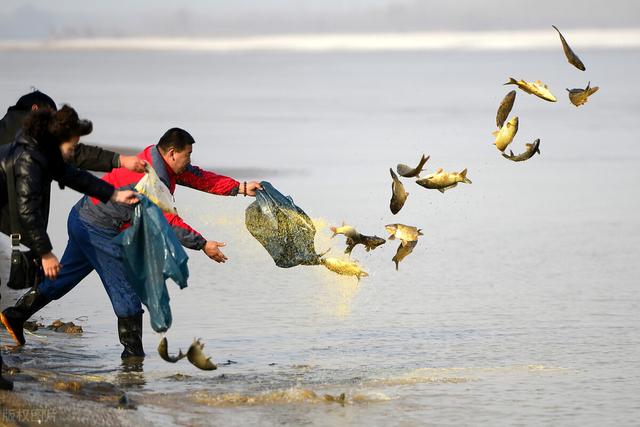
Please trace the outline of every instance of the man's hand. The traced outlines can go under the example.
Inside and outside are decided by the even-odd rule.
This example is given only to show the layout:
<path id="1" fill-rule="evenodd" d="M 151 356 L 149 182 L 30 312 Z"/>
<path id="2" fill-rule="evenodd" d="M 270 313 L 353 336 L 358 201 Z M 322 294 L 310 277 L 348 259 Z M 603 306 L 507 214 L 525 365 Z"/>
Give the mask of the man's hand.
<path id="1" fill-rule="evenodd" d="M 255 196 L 256 194 L 256 190 L 260 189 L 261 190 L 262 188 L 259 182 L 255 181 L 251 181 L 246 183 L 246 195 L 251 196 Z M 239 194 L 245 194 L 245 187 L 244 183 L 241 183 L 240 186 L 239 190 Z"/>
<path id="2" fill-rule="evenodd" d="M 219 242 L 215 241 L 207 241 L 204 245 L 203 250 L 208 257 L 213 260 L 219 263 L 224 263 L 228 258 L 221 252 L 219 248 L 226 246 L 226 243 Z"/>
<path id="3" fill-rule="evenodd" d="M 145 160 L 141 159 L 136 156 L 128 156 L 120 155 L 120 166 L 129 170 L 140 173 L 144 173 L 146 170 L 146 166 L 147 162 Z"/>
<path id="4" fill-rule="evenodd" d="M 133 205 L 139 202 L 138 193 L 132 190 L 115 190 L 111 198 L 113 202 L 126 205 Z"/>
<path id="5" fill-rule="evenodd" d="M 57 257 L 51 252 L 41 255 L 42 262 L 42 266 L 44 271 L 45 277 L 51 280 L 55 280 L 62 266 L 59 262 Z"/>

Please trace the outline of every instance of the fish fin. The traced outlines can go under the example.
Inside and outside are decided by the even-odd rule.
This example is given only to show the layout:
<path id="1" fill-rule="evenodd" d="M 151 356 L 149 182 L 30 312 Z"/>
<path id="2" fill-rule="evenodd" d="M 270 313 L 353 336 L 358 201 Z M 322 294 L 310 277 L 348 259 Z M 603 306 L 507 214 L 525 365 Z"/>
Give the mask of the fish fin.
<path id="1" fill-rule="evenodd" d="M 536 148 L 535 152 L 539 154 L 541 154 L 539 147 L 540 146 L 536 147 Z"/>
<path id="2" fill-rule="evenodd" d="M 503 84 L 503 85 L 516 84 L 517 86 L 517 80 L 516 80 L 512 77 L 510 77 L 508 82 Z"/>
<path id="3" fill-rule="evenodd" d="M 398 269 L 399 265 L 399 262 L 395 256 L 394 256 L 392 260 L 395 264 L 396 271 L 400 270 Z"/>
<path id="4" fill-rule="evenodd" d="M 510 150 L 510 156 L 513 157 L 514 157 L 514 154 L 512 150 Z"/>
<path id="5" fill-rule="evenodd" d="M 588 81 L 588 83 L 585 89 L 583 90 L 588 91 L 590 88 L 590 81 Z"/>
<path id="6" fill-rule="evenodd" d="M 422 233 L 422 229 L 418 229 L 417 231 L 418 235 L 422 235 L 421 236 L 425 234 Z"/>
<path id="7" fill-rule="evenodd" d="M 331 237 L 332 238 L 334 238 L 337 234 L 337 228 L 335 227 L 330 227 L 330 231 L 334 232 L 333 233 Z"/>
<path id="8" fill-rule="evenodd" d="M 590 88 L 588 92 L 587 96 L 590 96 L 599 90 L 599 87 L 597 86 L 593 86 L 595 87 Z"/>
<path id="9" fill-rule="evenodd" d="M 389 240 L 395 240 L 396 237 L 395 234 L 393 234 L 389 236 L 388 239 Z"/>
<path id="10" fill-rule="evenodd" d="M 559 33 L 560 33 L 559 29 L 554 25 L 552 25 L 553 28 Z"/>
<path id="11" fill-rule="evenodd" d="M 494 131 L 490 134 L 493 134 L 491 135 L 495 137 L 496 136 L 499 134 L 499 130 L 495 130 L 497 131 Z"/>
<path id="12" fill-rule="evenodd" d="M 446 189 L 440 188 L 437 189 L 437 190 L 442 193 L 444 194 L 445 190 Z"/>
<path id="13" fill-rule="evenodd" d="M 436 173 L 440 173 L 444 170 L 442 168 L 438 168 L 436 172 Z"/>

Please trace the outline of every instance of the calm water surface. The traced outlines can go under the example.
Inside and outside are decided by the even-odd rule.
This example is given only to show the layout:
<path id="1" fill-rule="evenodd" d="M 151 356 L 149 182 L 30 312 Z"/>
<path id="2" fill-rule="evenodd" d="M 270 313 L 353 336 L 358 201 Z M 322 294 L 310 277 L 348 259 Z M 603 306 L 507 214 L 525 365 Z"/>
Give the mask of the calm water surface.
<path id="1" fill-rule="evenodd" d="M 345 221 L 364 233 L 387 237 L 383 225 L 396 222 L 419 226 L 425 234 L 397 273 L 391 260 L 398 245 L 393 241 L 367 254 L 360 246 L 353 253 L 371 275 L 361 281 L 337 276 L 320 267 L 278 268 L 244 227 L 244 210 L 250 198 L 222 198 L 180 188 L 175 197 L 182 216 L 208 238 L 227 242 L 228 263 L 219 266 L 200 253 L 190 252 L 191 283 L 184 291 L 169 283 L 174 321 L 167 335 L 172 354 L 199 336 L 216 362 L 237 361 L 214 372 L 199 371 L 184 360 L 173 366 L 162 361 L 154 350 L 160 337 L 146 324 L 144 373 L 128 373 L 120 367 L 115 317 L 98 277 L 92 274 L 75 291 L 37 314 L 45 323 L 61 317 L 82 324 L 86 333 L 72 338 L 44 330 L 27 337 L 28 345 L 8 356 L 20 366 L 99 377 L 126 387 L 148 421 L 161 425 L 586 425 L 637 425 L 640 411 L 640 306 L 639 131 L 640 93 L 632 79 L 640 73 L 638 51 L 594 51 L 580 53 L 588 68 L 584 73 L 570 67 L 559 52 L 497 53 L 464 52 L 336 54 L 86 53 L 1 53 L 0 104 L 8 106 L 33 84 L 93 120 L 95 131 L 87 141 L 136 148 L 155 143 L 167 128 L 180 125 L 195 136 L 193 163 L 216 170 L 228 171 L 240 179 L 265 179 L 295 200 L 318 224 L 316 247 L 338 256 L 344 248 L 344 237 L 330 238 L 328 227 Z M 520 129 L 511 149 L 521 153 L 525 143 L 540 137 L 542 154 L 524 163 L 507 162 L 491 144 L 497 105 L 510 87 L 501 86 L 510 77 L 546 81 L 560 101 L 551 104 L 519 91 L 513 113 L 520 117 Z M 431 156 L 427 169 L 467 170 L 473 185 L 461 184 L 444 195 L 404 181 L 410 198 L 398 216 L 389 214 L 390 166 L 416 163 L 423 152 Z M 49 229 L 59 256 L 66 242 L 65 220 L 78 193 L 56 190 Z M 601 88 L 584 107 L 570 106 L 564 88 L 583 87 L 590 81 Z M 346 395 L 345 405 L 324 401 L 323 394 Z M 20 295 L 3 289 L 3 307 Z"/>

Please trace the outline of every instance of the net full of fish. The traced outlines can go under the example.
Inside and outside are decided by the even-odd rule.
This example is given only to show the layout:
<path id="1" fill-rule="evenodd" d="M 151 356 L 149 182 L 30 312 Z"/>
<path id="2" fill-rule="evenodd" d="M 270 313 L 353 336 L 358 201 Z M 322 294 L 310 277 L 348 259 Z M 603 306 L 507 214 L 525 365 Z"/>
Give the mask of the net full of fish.
<path id="1" fill-rule="evenodd" d="M 256 200 L 245 209 L 245 223 L 248 231 L 267 251 L 278 267 L 287 268 L 299 265 L 321 265 L 320 255 L 315 251 L 314 242 L 316 229 L 308 215 L 294 203 L 291 197 L 283 195 L 268 182 L 261 182 L 262 190 L 258 190 L 256 194 Z"/>

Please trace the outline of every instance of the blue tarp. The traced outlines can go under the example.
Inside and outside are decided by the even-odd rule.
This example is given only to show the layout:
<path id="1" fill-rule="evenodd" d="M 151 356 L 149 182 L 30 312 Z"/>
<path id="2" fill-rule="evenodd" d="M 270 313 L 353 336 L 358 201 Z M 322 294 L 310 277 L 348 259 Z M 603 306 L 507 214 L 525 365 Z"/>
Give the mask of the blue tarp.
<path id="1" fill-rule="evenodd" d="M 116 242 L 122 246 L 124 254 L 124 264 L 129 279 L 139 297 L 150 313 L 150 319 L 153 330 L 157 332 L 166 332 L 172 324 L 172 319 L 169 301 L 170 300 L 165 281 L 171 277 L 181 289 L 186 287 L 189 274 L 187 265 L 188 257 L 180 242 L 160 209 L 146 197 L 141 196 L 141 200 L 134 209 L 131 226 L 115 237 Z"/>
<path id="2" fill-rule="evenodd" d="M 314 245 L 315 228 L 311 220 L 302 209 L 295 205 L 291 197 L 285 196 L 275 189 L 268 181 L 261 182 L 262 190 L 256 190 L 256 200 L 248 206 L 245 212 L 245 223 L 248 230 L 262 245 L 268 252 L 278 267 L 287 268 L 299 265 L 317 265 L 321 263 L 320 256 L 316 253 Z"/>

